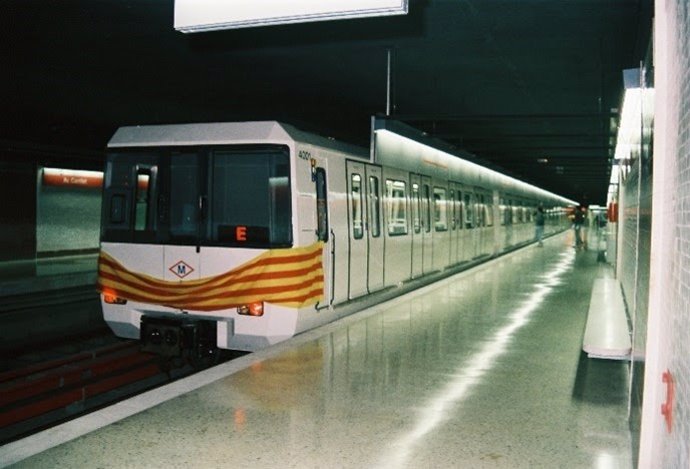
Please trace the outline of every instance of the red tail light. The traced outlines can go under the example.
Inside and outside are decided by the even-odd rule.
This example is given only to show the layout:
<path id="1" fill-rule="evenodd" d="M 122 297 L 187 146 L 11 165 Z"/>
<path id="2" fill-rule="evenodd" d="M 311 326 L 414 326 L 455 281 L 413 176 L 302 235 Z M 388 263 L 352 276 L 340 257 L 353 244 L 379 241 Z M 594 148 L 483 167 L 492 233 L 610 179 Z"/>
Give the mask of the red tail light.
<path id="1" fill-rule="evenodd" d="M 112 304 L 123 305 L 127 303 L 127 299 L 121 298 L 115 295 L 107 293 L 104 293 L 103 296 L 104 301 L 108 304 Z"/>

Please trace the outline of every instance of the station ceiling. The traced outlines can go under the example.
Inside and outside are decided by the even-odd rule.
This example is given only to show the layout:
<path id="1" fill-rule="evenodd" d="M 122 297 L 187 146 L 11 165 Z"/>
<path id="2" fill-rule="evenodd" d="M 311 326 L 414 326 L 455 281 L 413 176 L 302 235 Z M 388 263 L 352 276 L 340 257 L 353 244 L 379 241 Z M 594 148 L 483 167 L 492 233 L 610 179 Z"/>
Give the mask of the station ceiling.
<path id="1" fill-rule="evenodd" d="M 266 119 L 283 121 L 311 131 L 365 146 L 369 143 L 370 117 L 388 112 L 394 118 L 473 154 L 490 165 L 582 203 L 605 203 L 616 129 L 615 121 L 622 97 L 624 69 L 637 68 L 649 51 L 653 0 L 410 0 L 409 13 L 403 16 L 311 23 L 184 35 L 173 29 L 174 0 L 4 0 L 0 6 L 2 77 L 0 139 L 97 151 L 102 150 L 115 129 L 121 125 Z M 391 93 L 387 93 L 389 50 L 391 57 Z"/>

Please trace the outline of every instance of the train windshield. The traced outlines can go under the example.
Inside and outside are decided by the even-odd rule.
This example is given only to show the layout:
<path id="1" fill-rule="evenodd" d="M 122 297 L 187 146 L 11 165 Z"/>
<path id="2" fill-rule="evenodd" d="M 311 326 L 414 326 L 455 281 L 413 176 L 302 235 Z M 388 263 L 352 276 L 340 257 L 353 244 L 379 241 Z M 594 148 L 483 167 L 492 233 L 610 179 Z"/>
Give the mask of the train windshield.
<path id="1" fill-rule="evenodd" d="M 107 159 L 104 192 L 102 241 L 188 245 L 263 247 L 287 247 L 292 245 L 289 164 L 289 151 L 287 147 L 276 145 L 253 146 L 111 149 Z"/>

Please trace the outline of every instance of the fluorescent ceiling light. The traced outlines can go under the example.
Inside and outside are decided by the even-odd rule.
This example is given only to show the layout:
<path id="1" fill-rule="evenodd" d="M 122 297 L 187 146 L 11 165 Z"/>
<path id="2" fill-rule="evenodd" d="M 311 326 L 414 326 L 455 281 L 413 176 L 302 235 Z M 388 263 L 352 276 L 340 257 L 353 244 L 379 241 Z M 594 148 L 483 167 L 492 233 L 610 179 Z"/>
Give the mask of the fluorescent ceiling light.
<path id="1" fill-rule="evenodd" d="M 297 1 L 275 0 L 175 0 L 174 19 L 174 26 L 176 30 L 186 33 L 275 25 L 281 24 L 357 18 L 365 17 L 406 14 L 408 10 L 408 0 L 301 0 Z"/>
<path id="2" fill-rule="evenodd" d="M 610 187 L 617 187 L 620 178 L 619 174 L 622 168 L 630 165 L 639 155 L 641 148 L 643 128 L 648 128 L 651 124 L 653 118 L 654 100 L 654 88 L 627 88 L 625 92 L 618 131 L 614 160 L 611 170 Z M 609 199 L 613 196 L 609 190 Z"/>

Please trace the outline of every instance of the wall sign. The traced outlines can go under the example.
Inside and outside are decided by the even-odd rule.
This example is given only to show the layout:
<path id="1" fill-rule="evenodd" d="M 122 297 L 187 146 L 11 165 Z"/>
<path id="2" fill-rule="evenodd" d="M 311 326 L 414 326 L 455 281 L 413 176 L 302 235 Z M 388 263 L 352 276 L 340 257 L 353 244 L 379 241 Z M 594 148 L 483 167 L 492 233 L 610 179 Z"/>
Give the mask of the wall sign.
<path id="1" fill-rule="evenodd" d="M 103 181 L 103 173 L 98 171 L 75 170 L 50 168 L 44 168 L 42 180 L 44 186 L 82 187 L 95 188 L 101 188 Z"/>

